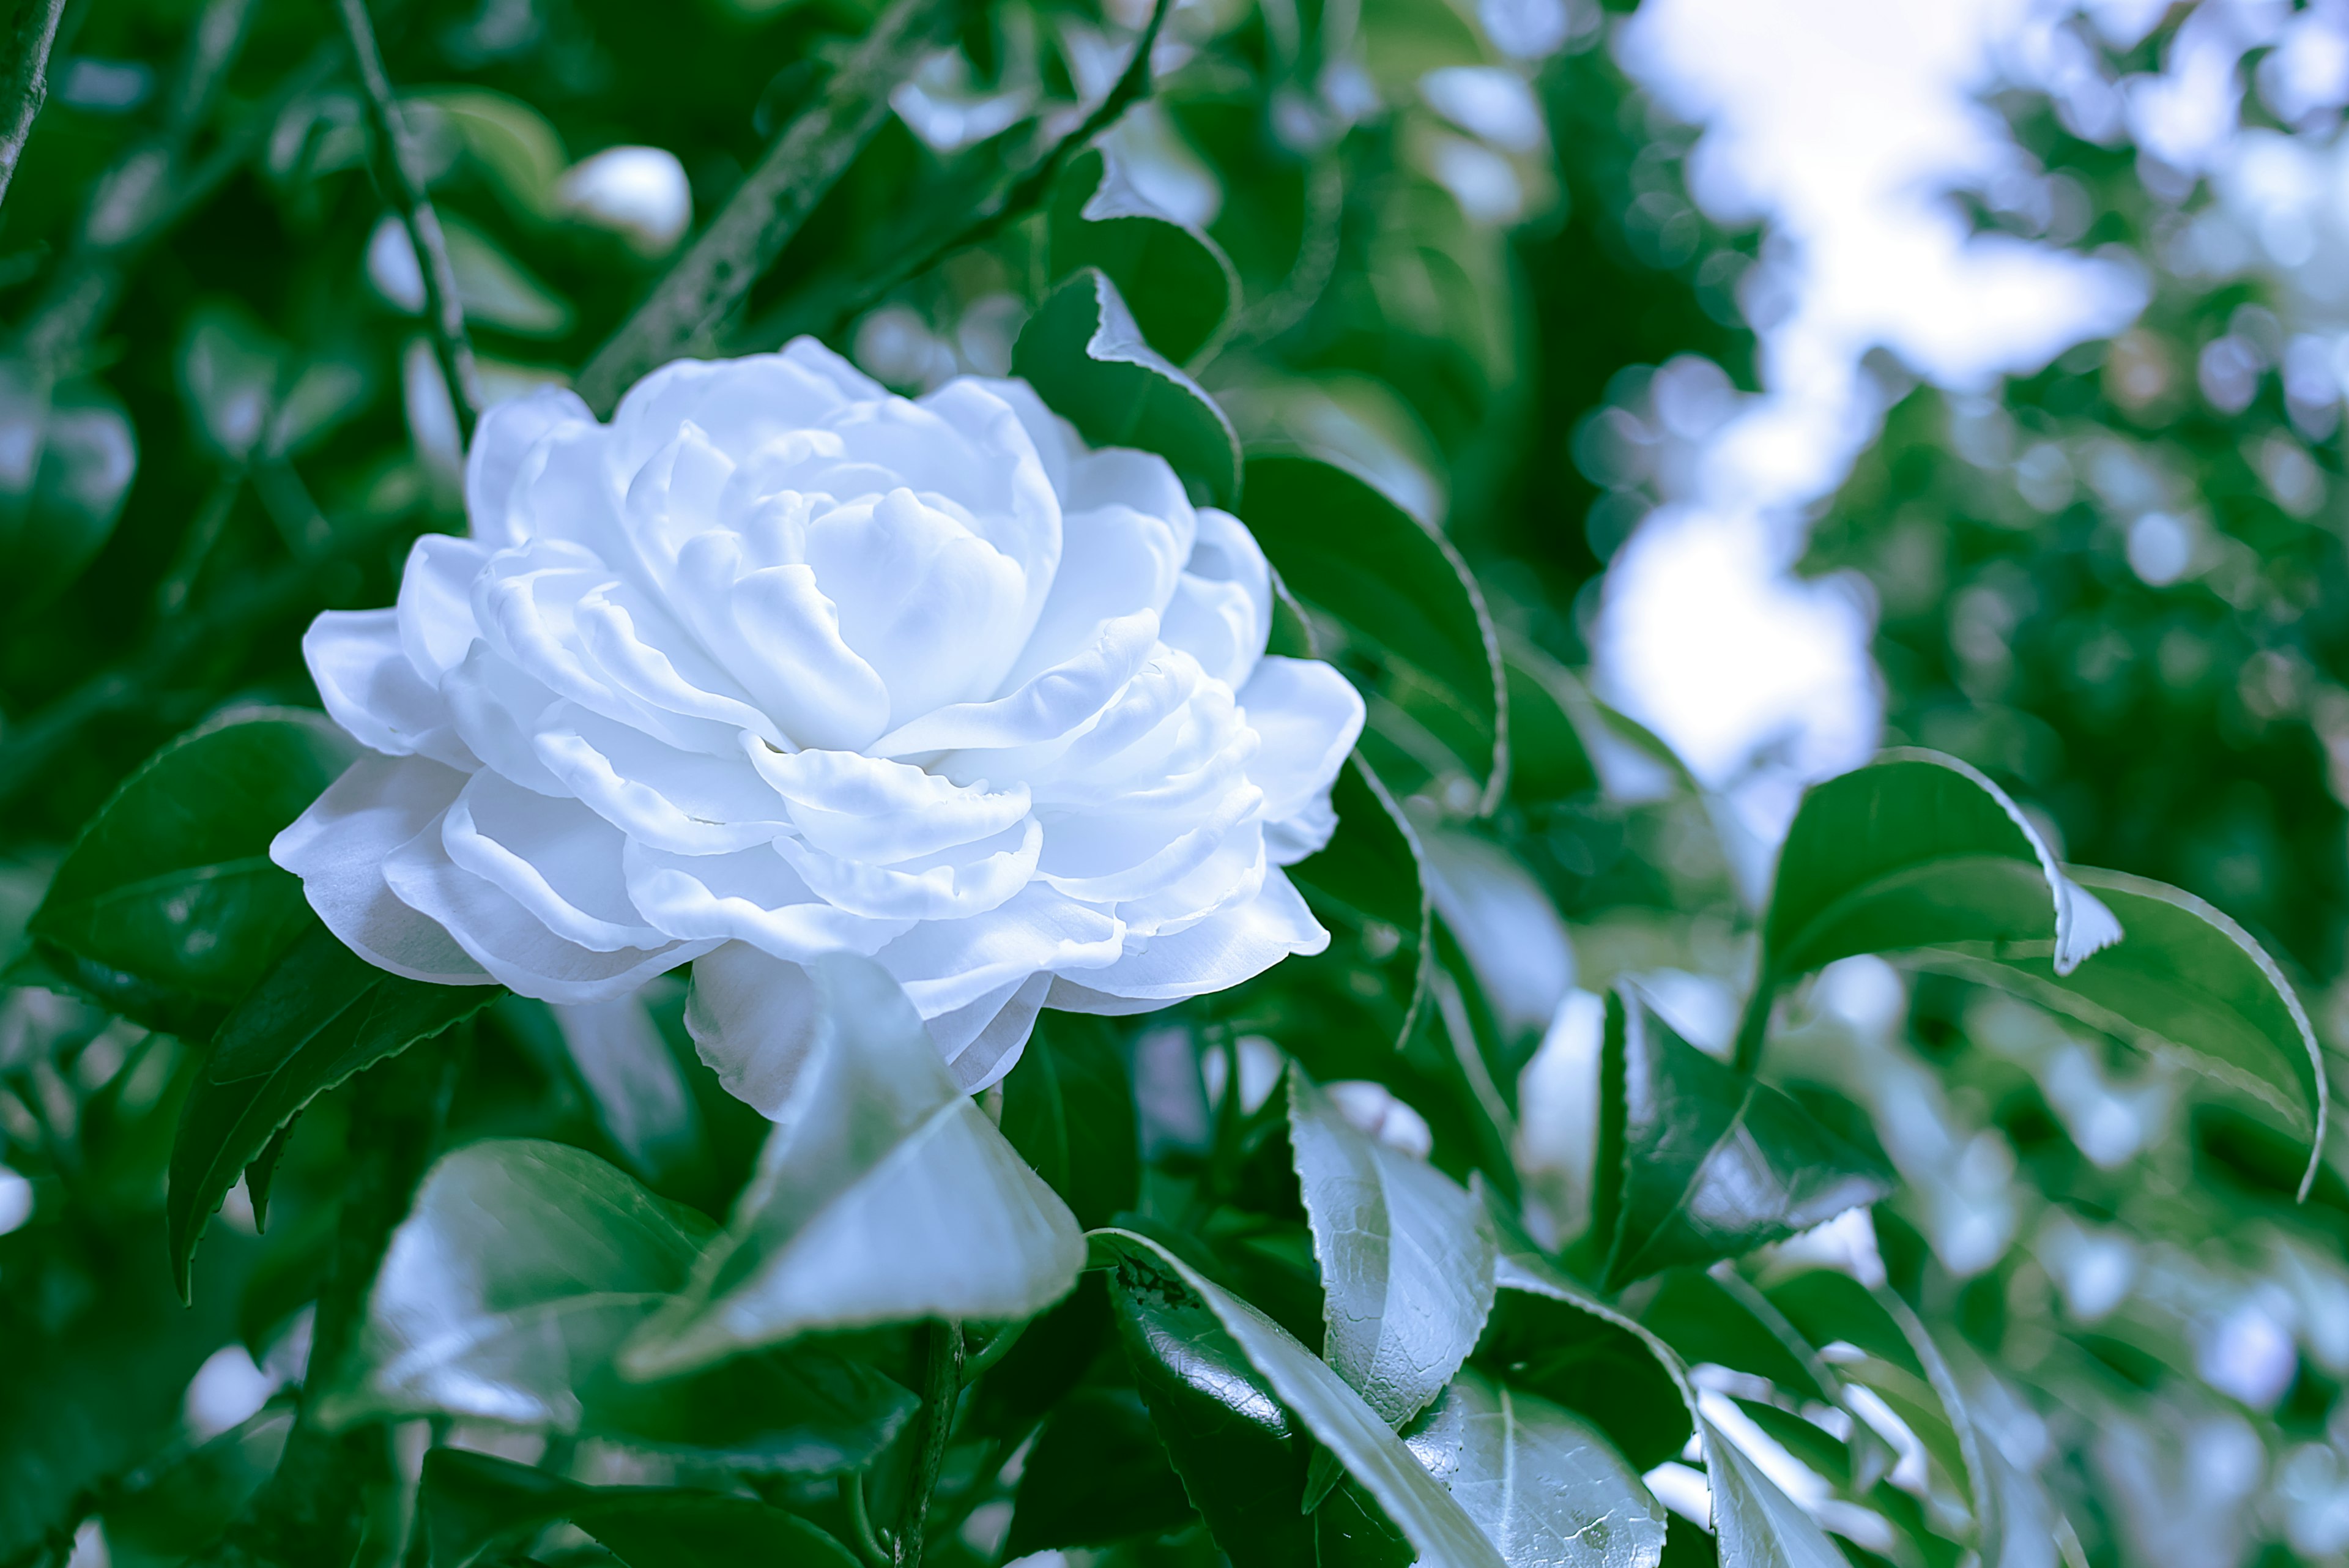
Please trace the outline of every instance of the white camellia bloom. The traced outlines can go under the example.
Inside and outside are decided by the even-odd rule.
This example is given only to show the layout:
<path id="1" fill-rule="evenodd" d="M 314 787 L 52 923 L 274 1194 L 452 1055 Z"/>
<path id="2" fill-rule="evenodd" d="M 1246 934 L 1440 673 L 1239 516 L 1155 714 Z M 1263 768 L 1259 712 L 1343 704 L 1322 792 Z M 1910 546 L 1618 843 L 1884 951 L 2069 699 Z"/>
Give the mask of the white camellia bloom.
<path id="1" fill-rule="evenodd" d="M 1193 504 L 1163 458 L 1130 449 L 1091 450 L 1020 381 L 959 379 L 916 402 L 895 397 L 810 338 L 771 357 L 672 364 L 636 386 L 605 427 L 571 392 L 543 389 L 484 418 L 465 474 L 471 535 L 419 538 L 392 609 L 321 614 L 304 648 L 329 714 L 369 749 L 272 847 L 328 927 L 376 965 L 421 981 L 489 983 L 559 1003 L 603 1001 L 693 960 L 693 1032 L 731 1090 L 772 1114 L 814 1032 L 808 961 L 831 951 L 869 955 L 901 983 L 966 1089 L 1007 1073 L 1041 1008 L 1134 1012 L 1229 986 L 1329 940 L 1281 868 L 1324 845 L 1334 825 L 1328 791 L 1363 721 L 1359 695 L 1330 665 L 1266 654 L 1271 599 L 1266 558 L 1236 517 Z"/>

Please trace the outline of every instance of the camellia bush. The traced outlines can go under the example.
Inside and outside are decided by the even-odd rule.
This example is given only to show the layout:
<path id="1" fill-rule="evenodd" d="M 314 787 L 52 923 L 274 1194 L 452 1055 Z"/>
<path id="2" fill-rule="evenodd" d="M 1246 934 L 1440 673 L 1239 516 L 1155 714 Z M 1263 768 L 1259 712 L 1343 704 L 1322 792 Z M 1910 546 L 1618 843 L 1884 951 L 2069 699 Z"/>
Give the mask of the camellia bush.
<path id="1" fill-rule="evenodd" d="M 2293 982 L 2260 940 L 2193 892 L 2063 860 L 2044 824 L 1970 760 L 1905 747 L 1809 790 L 1764 885 L 1671 752 L 1587 688 L 1576 608 L 1603 530 L 1568 531 L 1558 436 L 1620 365 L 1735 337 L 1722 285 L 1746 253 L 1699 225 L 1587 6 L 1509 4 L 651 6 L 97 3 L 18 6 L 0 195 L 0 1562 L 11 1564 L 1008 1563 L 1815 1568 L 2147 1561 L 2127 1467 L 2089 1459 L 2097 1433 L 2147 1430 L 2197 1304 L 2143 1303 L 2127 1336 L 2076 1259 L 2140 1153 L 2167 1225 L 2270 1224 L 2333 1201 L 2324 1060 Z M 2220 1191 L 2178 1153 L 2064 1124 L 2091 1166 L 2044 1160 L 2033 1286 L 1959 1093 L 2067 1053 L 2229 1118 L 2245 1181 Z M 1643 309 L 1575 332 L 1597 286 Z M 2303 1272 L 2349 1277 L 2299 1229 Z"/>

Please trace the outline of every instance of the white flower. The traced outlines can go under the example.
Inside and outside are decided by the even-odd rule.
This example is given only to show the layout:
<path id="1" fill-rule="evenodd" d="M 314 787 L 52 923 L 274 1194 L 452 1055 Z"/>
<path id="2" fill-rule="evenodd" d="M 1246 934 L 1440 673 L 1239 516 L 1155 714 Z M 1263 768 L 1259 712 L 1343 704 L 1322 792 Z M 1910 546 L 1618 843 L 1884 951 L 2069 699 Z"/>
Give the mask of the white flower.
<path id="1" fill-rule="evenodd" d="M 369 749 L 272 847 L 339 938 L 385 970 L 436 982 L 498 982 L 553 1002 L 596 1002 L 695 960 L 690 1023 L 731 1090 L 773 1113 L 814 1030 L 807 962 L 829 951 L 870 955 L 901 983 L 966 1089 L 1008 1072 L 1040 1007 L 1135 1012 L 1231 985 L 1329 940 L 1280 867 L 1320 847 L 1334 826 L 1328 789 L 1363 722 L 1360 697 L 1328 664 L 1266 655 L 1270 574 L 1248 530 L 1225 512 L 1195 508 L 1162 458 L 1124 448 L 1091 451 L 1020 382 L 959 379 L 915 403 L 894 397 L 811 339 L 770 357 L 673 364 L 637 385 L 605 427 L 570 392 L 544 389 L 485 417 L 465 475 L 471 535 L 418 540 L 393 609 L 321 614 L 304 648 L 329 713 Z"/>

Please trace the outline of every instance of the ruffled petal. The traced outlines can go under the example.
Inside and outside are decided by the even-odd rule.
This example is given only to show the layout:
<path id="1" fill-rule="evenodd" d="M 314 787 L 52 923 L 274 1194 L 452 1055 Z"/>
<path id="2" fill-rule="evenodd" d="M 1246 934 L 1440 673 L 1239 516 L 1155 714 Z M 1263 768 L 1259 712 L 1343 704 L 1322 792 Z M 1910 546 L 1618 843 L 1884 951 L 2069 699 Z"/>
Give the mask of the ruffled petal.
<path id="1" fill-rule="evenodd" d="M 477 540 L 429 533 L 417 538 L 405 565 L 397 601 L 401 645 L 411 663 L 427 681 L 435 684 L 464 658 L 478 635 L 471 607 L 471 585 L 492 554 L 491 547 Z"/>
<path id="2" fill-rule="evenodd" d="M 466 505 L 473 536 L 494 549 L 519 543 L 529 530 L 515 524 L 511 509 L 512 495 L 543 438 L 572 425 L 594 430 L 594 414 L 576 394 L 564 388 L 543 386 L 523 396 L 498 403 L 484 413 L 476 431 L 467 462 L 465 479 Z"/>
<path id="3" fill-rule="evenodd" d="M 997 700 L 945 707 L 905 724 L 874 743 L 870 750 L 884 757 L 903 757 L 953 751 L 968 753 L 999 748 L 1022 747 L 1069 737 L 1092 722 L 1141 669 L 1156 640 L 1157 616 L 1146 611 L 1108 622 L 1092 646 Z M 983 776 L 987 770 L 983 757 L 957 757 L 949 777 Z"/>
<path id="4" fill-rule="evenodd" d="M 783 802 L 740 754 L 722 758 L 674 747 L 643 732 L 574 705 L 543 716 L 534 741 L 534 753 L 563 786 L 633 840 L 683 855 L 712 855 L 767 843 L 792 830 Z"/>
<path id="5" fill-rule="evenodd" d="M 462 950 L 441 927 L 395 897 L 385 878 L 383 866 L 389 854 L 429 826 L 465 786 L 467 774 L 423 758 L 362 756 L 271 843 L 274 862 L 302 879 L 305 897 L 321 919 L 343 942 L 378 967 L 415 980 L 445 984 L 491 984 L 493 977 Z"/>
<path id="6" fill-rule="evenodd" d="M 464 660 L 442 680 L 442 692 L 456 733 L 481 763 L 517 784 L 543 795 L 564 796 L 573 794 L 538 758 L 533 740 L 546 712 L 564 702 L 554 692 L 514 666 L 485 643 L 476 643 Z"/>
<path id="7" fill-rule="evenodd" d="M 1266 792 L 1265 818 L 1279 823 L 1307 809 L 1325 795 L 1361 732 L 1366 710 L 1359 691 L 1333 666 L 1319 661 L 1267 655 L 1238 695 L 1246 720 L 1263 742 L 1248 765 L 1248 777 Z"/>
<path id="8" fill-rule="evenodd" d="M 422 755 L 462 771 L 480 764 L 451 726 L 451 715 L 440 694 L 419 673 L 401 646 L 397 609 L 350 612 L 323 611 L 305 632 L 302 643 L 305 659 L 329 716 L 365 747 L 391 755 Z"/>
<path id="9" fill-rule="evenodd" d="M 845 951 L 867 956 L 913 926 L 912 921 L 872 919 L 843 910 L 815 897 L 788 863 L 769 845 L 724 855 L 678 856 L 632 841 L 622 857 L 631 899 L 651 923 L 674 936 L 698 940 L 736 940 L 749 943 L 778 958 L 803 963 L 827 952 Z"/>
<path id="10" fill-rule="evenodd" d="M 785 754 L 753 741 L 744 747 L 760 775 L 784 801 L 791 822 L 813 846 L 829 854 L 886 866 L 999 836 L 1028 815 L 1030 802 L 1024 785 L 994 792 L 982 784 L 961 784 L 910 764 L 844 752 L 820 749 Z"/>
<path id="11" fill-rule="evenodd" d="M 940 1050 L 957 1085 L 966 1094 L 977 1094 L 1000 1081 L 1013 1068 L 1031 1034 L 1053 977 L 1040 971 L 1020 981 L 1011 982 L 956 1011 L 926 1021 L 926 1026 Z"/>
<path id="12" fill-rule="evenodd" d="M 984 913 L 1008 901 L 1032 879 L 1044 839 L 1042 826 L 1030 818 L 992 837 L 889 866 L 832 855 L 794 839 L 777 839 L 772 846 L 790 864 L 814 894 L 842 909 L 880 919 L 957 919 Z"/>
<path id="13" fill-rule="evenodd" d="M 1084 970 L 1115 962 L 1123 948 L 1123 926 L 1114 917 L 1038 884 L 1031 884 L 998 909 L 965 919 L 925 922 L 914 926 L 873 955 L 901 983 L 925 1019 L 953 1012 L 1009 983 L 1041 970 Z"/>
<path id="14" fill-rule="evenodd" d="M 577 801 L 550 800 L 487 772 L 475 774 L 445 815 L 442 844 L 454 864 L 502 889 L 557 936 L 595 951 L 661 948 L 668 939 L 644 920 L 628 898 L 620 863 L 626 838 L 601 817 Z"/>
<path id="15" fill-rule="evenodd" d="M 437 819 L 385 858 L 382 877 L 400 900 L 442 927 L 490 975 L 517 992 L 552 1002 L 582 1003 L 609 1001 L 630 993 L 646 981 L 698 955 L 716 943 L 667 942 L 650 950 L 630 947 L 606 951 L 595 950 L 557 935 L 511 894 L 453 862 L 444 846 L 442 823 Z"/>
<path id="16" fill-rule="evenodd" d="M 624 472 L 634 474 L 688 421 L 698 426 L 717 448 L 739 461 L 795 431 L 828 424 L 851 404 L 888 398 L 888 391 L 812 337 L 801 337 L 778 353 L 722 361 L 675 360 L 642 379 L 622 400 L 612 420 L 613 461 Z"/>
<path id="17" fill-rule="evenodd" d="M 802 965 L 776 958 L 747 943 L 736 941 L 720 945 L 695 961 L 684 1021 L 702 1060 L 711 1067 L 726 1090 L 771 1120 L 781 1119 L 807 1057 L 820 1037 L 820 998 L 812 979 Z"/>
<path id="18" fill-rule="evenodd" d="M 1186 998 L 1226 989 L 1249 980 L 1290 954 L 1309 955 L 1324 950 L 1330 940 L 1284 873 L 1272 867 L 1256 898 L 1178 933 L 1154 938 L 1111 965 L 1057 980 L 1047 1004 L 1066 1011 L 1113 1013 L 1144 1011 Z"/>
<path id="19" fill-rule="evenodd" d="M 1194 655 L 1209 673 L 1236 690 L 1246 683 L 1265 649 L 1270 630 L 1272 604 L 1269 566 L 1252 535 L 1237 519 L 1216 508 L 1199 510 L 1196 542 L 1164 617 L 1164 640 Z"/>

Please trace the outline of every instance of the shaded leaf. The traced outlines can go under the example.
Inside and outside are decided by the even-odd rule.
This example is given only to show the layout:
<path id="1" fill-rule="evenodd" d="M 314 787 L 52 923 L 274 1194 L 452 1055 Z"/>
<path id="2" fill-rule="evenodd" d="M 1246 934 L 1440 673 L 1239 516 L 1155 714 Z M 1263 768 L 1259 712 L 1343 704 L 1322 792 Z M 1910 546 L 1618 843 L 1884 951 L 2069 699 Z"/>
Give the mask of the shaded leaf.
<path id="1" fill-rule="evenodd" d="M 1661 1557 L 1666 1529 L 1665 1515 L 1635 1472 L 1602 1435 L 1579 1417 L 1537 1396 L 1516 1391 L 1470 1368 L 1454 1379 L 1428 1416 L 1406 1438 L 1413 1451 L 1463 1507 L 1515 1568 L 1546 1568 L 1565 1564 L 1605 1564 L 1609 1568 L 1652 1568 Z"/>
<path id="2" fill-rule="evenodd" d="M 1317 458 L 1275 453 L 1250 456 L 1246 468 L 1246 520 L 1289 592 L 1338 624 L 1347 645 L 1331 655 L 1370 696 L 1372 758 L 1407 793 L 1444 769 L 1418 737 L 1431 738 L 1473 778 L 1481 812 L 1498 805 L 1508 770 L 1506 694 L 1498 642 L 1479 587 L 1453 545 L 1361 478 Z"/>
<path id="3" fill-rule="evenodd" d="M 514 205 L 529 215 L 545 218 L 553 210 L 555 183 L 570 161 L 558 131 L 533 106 L 508 95 L 469 86 L 402 94 L 402 105 L 423 112 L 410 115 L 410 125 L 452 137 L 471 158 L 491 175 L 495 185 Z"/>
<path id="4" fill-rule="evenodd" d="M 321 715 L 299 710 L 247 710 L 205 726 L 164 748 L 130 777 L 92 819 L 63 862 L 27 929 L 42 942 L 84 962 L 72 972 L 86 980 L 95 965 L 126 977 L 122 985 L 100 989 L 101 999 L 136 1006 L 141 986 L 175 1012 L 157 1025 L 187 1027 L 249 992 L 297 932 L 314 924 L 297 879 L 268 859 L 269 842 L 335 778 L 356 753 L 352 742 Z"/>
<path id="5" fill-rule="evenodd" d="M 1418 1550 L 1421 1563 L 1432 1568 L 1473 1564 L 1477 1568 L 1496 1568 L 1502 1561 L 1456 1502 L 1434 1482 L 1374 1411 L 1327 1366 L 1256 1309 L 1210 1282 L 1154 1242 L 1131 1231 L 1110 1230 L 1093 1233 L 1097 1254 L 1119 1266 L 1122 1288 L 1163 1303 L 1178 1300 L 1185 1290 L 1203 1303 L 1288 1411 L 1292 1411 L 1319 1442 L 1336 1452 L 1344 1465 Z"/>
<path id="6" fill-rule="evenodd" d="M 1010 1144 L 1068 1204 L 1082 1226 L 1098 1227 L 1137 1202 L 1141 1176 L 1132 1086 L 1110 1023 L 1093 1015 L 1048 1011 L 1039 1015 L 1034 1034 L 1004 1085 L 1000 1128 Z"/>
<path id="7" fill-rule="evenodd" d="M 2009 952 L 1933 955 L 1925 963 L 2011 990 L 2151 1054 L 2175 1057 L 2232 1090 L 2251 1096 L 2293 1121 L 2311 1144 L 2300 1193 L 2304 1199 L 2319 1167 L 2330 1103 L 2320 1048 L 2295 989 L 2260 943 L 2225 914 L 2183 889 L 2114 871 L 2069 867 L 2068 876 L 2110 909 L 2128 936 L 2061 974 L 2050 957 Z"/>
<path id="8" fill-rule="evenodd" d="M 812 1331 L 923 1319 L 1017 1320 L 1037 1314 L 1066 1293 L 1085 1257 L 1081 1233 L 1063 1201 L 1022 1160 L 978 1106 L 957 1089 L 901 986 L 869 961 L 833 956 L 812 965 L 823 1026 L 729 1226 L 704 1251 L 684 1293 L 640 1327 L 623 1355 L 623 1367 L 636 1377 L 667 1376 Z"/>
<path id="9" fill-rule="evenodd" d="M 1115 285 L 1099 268 L 1086 267 L 1055 289 L 1022 329 L 1014 350 L 1013 368 L 1055 411 L 1071 420 L 1092 445 L 1133 447 L 1157 452 L 1216 505 L 1232 505 L 1241 485 L 1239 448 L 1228 420 L 1205 391 L 1145 342 Z"/>
<path id="10" fill-rule="evenodd" d="M 1602 1285 L 1609 1291 L 1670 1267 L 1737 1256 L 1890 1194 L 1895 1179 L 1878 1159 L 1829 1130 L 1788 1096 L 1690 1046 L 1626 987 L 1609 994 L 1601 1062 L 1601 1110 L 1592 1237 L 1603 1245 Z"/>
<path id="11" fill-rule="evenodd" d="M 1195 1517 L 1184 1486 L 1171 1467 L 1150 1412 L 1132 1392 L 1085 1388 L 1060 1403 L 1025 1459 L 1005 1552 L 1008 1559 L 1050 1548 L 1106 1545 L 1126 1539 L 1173 1532 Z"/>
<path id="12" fill-rule="evenodd" d="M 190 1263 L 203 1225 L 245 1167 L 260 1158 L 275 1133 L 316 1097 L 363 1070 L 471 1016 L 501 994 L 495 986 L 437 986 L 388 974 L 359 958 L 316 924 L 268 972 L 221 1024 L 210 1062 L 184 1105 L 171 1153 L 166 1205 L 173 1276 L 183 1300 L 190 1296 Z"/>
<path id="13" fill-rule="evenodd" d="M 805 1521 L 750 1498 L 667 1488 L 592 1488 L 487 1455 L 444 1448 L 425 1456 L 420 1511 L 434 1568 L 462 1568 L 501 1541 L 516 1541 L 565 1520 L 606 1547 L 629 1568 L 731 1568 L 743 1563 L 785 1563 L 810 1568 L 856 1568 L 856 1560 L 833 1538 Z"/>
<path id="14" fill-rule="evenodd" d="M 1153 348 L 1176 364 L 1187 363 L 1212 348 L 1240 306 L 1240 282 L 1230 262 L 1215 240 L 1164 213 L 1135 187 L 1110 143 L 1087 150 L 1071 161 L 1056 186 L 1047 219 L 1050 275 L 1055 280 L 1081 267 L 1096 266 L 1112 280 L 1131 307 L 1141 333 Z"/>
<path id="15" fill-rule="evenodd" d="M 1366 1136 L 1347 1121 L 1325 1093 L 1292 1064 L 1288 1085 L 1290 1140 L 1324 1286 L 1324 1358 L 1392 1427 L 1400 1428 L 1441 1392 L 1474 1347 L 1493 1303 L 1495 1247 L 1480 1202 L 1442 1172 Z"/>
<path id="16" fill-rule="evenodd" d="M 1638 1313 L 1638 1318 L 1691 1364 L 1710 1363 L 1762 1376 L 1798 1397 L 1829 1401 L 1834 1393 L 1821 1377 L 1822 1367 L 1812 1346 L 1799 1342 L 1790 1324 L 1768 1322 L 1707 1271 L 1687 1267 L 1665 1271 Z"/>
<path id="17" fill-rule="evenodd" d="M 0 363 L 0 427 L 12 432 L 7 453 L 0 454 L 0 610 L 20 612 L 40 607 L 78 577 L 111 536 L 137 469 L 139 450 L 134 428 L 119 399 L 96 380 L 77 380 L 52 388 L 34 383 L 21 362 Z"/>
<path id="18" fill-rule="evenodd" d="M 1333 939 L 1322 954 L 1289 959 L 1282 968 L 1285 981 L 1313 983 L 1330 992 L 1330 1006 L 1363 1013 L 1363 1023 L 1382 1044 L 1399 1048 L 1409 1040 L 1428 1001 L 1433 968 L 1433 906 L 1417 836 L 1381 779 L 1358 752 L 1339 773 L 1330 795 L 1339 824 L 1328 846 L 1290 870 L 1290 877 Z M 1326 1015 L 1316 1033 L 1330 1032 Z"/>

